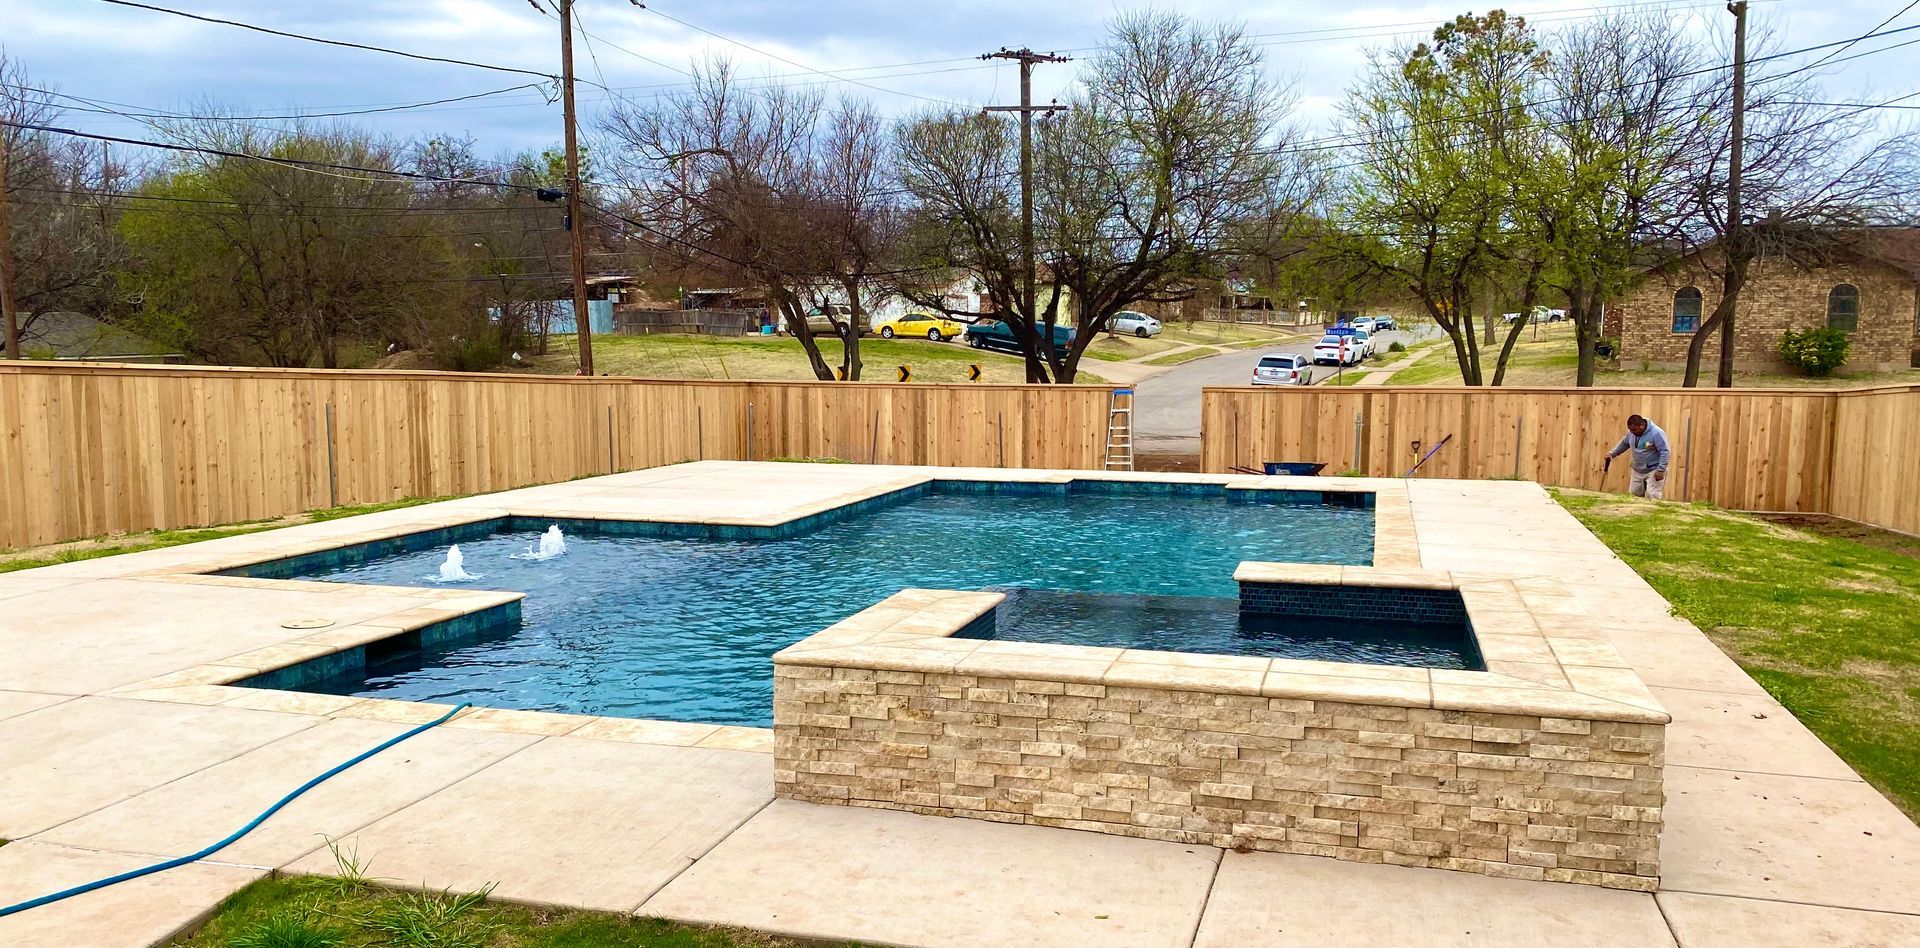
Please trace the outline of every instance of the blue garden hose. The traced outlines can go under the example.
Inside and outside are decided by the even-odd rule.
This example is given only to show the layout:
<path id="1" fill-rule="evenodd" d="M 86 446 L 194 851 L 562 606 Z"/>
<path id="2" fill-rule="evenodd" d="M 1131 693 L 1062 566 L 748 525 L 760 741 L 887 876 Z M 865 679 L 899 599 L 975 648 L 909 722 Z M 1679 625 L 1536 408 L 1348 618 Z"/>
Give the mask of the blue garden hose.
<path id="1" fill-rule="evenodd" d="M 256 828 L 299 796 L 327 780 L 391 747 L 449 720 L 471 705 L 464 702 L 437 719 L 418 726 L 385 741 L 314 777 L 280 799 L 230 835 L 197 852 L 121 873 L 8 906 L 0 907 L 0 918 L 9 915 L 203 859 L 225 848 Z"/>

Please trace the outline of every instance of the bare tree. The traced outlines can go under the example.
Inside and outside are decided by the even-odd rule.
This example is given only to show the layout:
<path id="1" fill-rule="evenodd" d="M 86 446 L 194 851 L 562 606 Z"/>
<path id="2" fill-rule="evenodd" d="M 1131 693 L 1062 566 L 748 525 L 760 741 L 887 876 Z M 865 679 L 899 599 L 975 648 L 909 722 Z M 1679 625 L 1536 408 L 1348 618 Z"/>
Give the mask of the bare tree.
<path id="1" fill-rule="evenodd" d="M 820 190 L 830 181 L 822 167 L 837 165 L 841 172 L 834 182 L 845 192 L 878 179 L 863 169 L 865 146 L 843 140 L 843 162 L 827 160 L 835 138 L 821 131 L 827 112 L 820 92 L 785 86 L 749 89 L 740 85 L 729 62 L 714 61 L 694 66 L 692 86 L 644 104 L 621 102 L 612 109 L 605 130 L 623 151 L 618 172 L 642 214 L 664 231 L 664 243 L 711 256 L 731 270 L 763 287 L 791 333 L 801 342 L 817 379 L 835 378 L 807 324 L 808 291 L 824 281 L 837 281 L 836 250 L 846 250 L 845 242 L 823 241 L 817 227 L 829 202 Z M 851 136 L 865 127 L 851 106 L 840 129 Z M 854 321 L 838 330 L 851 340 L 860 328 Z M 857 362 L 848 360 L 849 377 Z"/>
<path id="2" fill-rule="evenodd" d="M 1266 78 L 1263 54 L 1238 25 L 1204 26 L 1175 13 L 1122 14 L 1109 28 L 1109 42 L 1086 64 L 1064 117 L 1049 118 L 1035 148 L 1035 254 L 1051 279 L 1026 300 L 1024 252 L 1017 224 L 1017 140 L 1011 121 L 982 115 L 937 112 L 909 121 L 899 133 L 904 183 L 919 201 L 911 244 L 919 261 L 940 272 L 976 274 L 1027 356 L 1029 381 L 1072 382 L 1083 353 L 1116 312 L 1138 302 L 1175 298 L 1192 279 L 1219 277 L 1220 262 L 1259 228 L 1286 228 L 1311 195 L 1314 178 L 1293 151 L 1278 147 L 1294 98 Z M 1070 291 L 1076 332 L 1066 348 L 1057 346 L 1050 328 L 1061 320 L 1062 289 Z"/>
<path id="3" fill-rule="evenodd" d="M 58 125 L 62 115 L 43 86 L 37 85 L 20 64 L 0 53 L 0 119 L 12 124 L 0 126 L 0 160 L 3 164 L 11 254 L 0 266 L 8 266 L 16 330 L 30 336 L 33 324 L 50 311 L 77 310 L 102 318 L 111 310 L 112 276 L 124 262 L 123 246 L 114 230 L 116 212 L 108 191 L 119 167 L 100 144 L 25 127 Z"/>

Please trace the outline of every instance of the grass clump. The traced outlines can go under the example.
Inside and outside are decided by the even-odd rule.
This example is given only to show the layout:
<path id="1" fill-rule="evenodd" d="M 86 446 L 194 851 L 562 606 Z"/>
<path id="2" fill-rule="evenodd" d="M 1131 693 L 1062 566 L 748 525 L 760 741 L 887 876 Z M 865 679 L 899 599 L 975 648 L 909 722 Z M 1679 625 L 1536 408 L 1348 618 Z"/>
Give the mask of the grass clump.
<path id="1" fill-rule="evenodd" d="M 331 520 L 452 499 L 448 497 L 423 497 L 322 509 L 276 519 L 251 521 L 217 526 L 150 531 L 56 544 L 45 547 L 0 554 L 0 573 L 68 563 L 266 531 L 299 524 Z"/>
<path id="2" fill-rule="evenodd" d="M 627 915 L 504 904 L 490 900 L 488 891 L 462 893 L 398 891 L 360 881 L 318 877 L 279 877 L 260 880 L 228 898 L 195 934 L 172 942 L 178 948 L 532 948 L 798 948 L 799 943 L 751 932 L 687 925 Z"/>
<path id="3" fill-rule="evenodd" d="M 1920 610 L 1920 559 L 1846 538 L 1827 536 L 1701 505 L 1648 503 L 1614 495 L 1559 489 L 1557 499 L 1673 605 L 1675 613 L 1695 624 L 1857 771 L 1910 816 L 1920 817 L 1920 628 L 1913 616 Z"/>

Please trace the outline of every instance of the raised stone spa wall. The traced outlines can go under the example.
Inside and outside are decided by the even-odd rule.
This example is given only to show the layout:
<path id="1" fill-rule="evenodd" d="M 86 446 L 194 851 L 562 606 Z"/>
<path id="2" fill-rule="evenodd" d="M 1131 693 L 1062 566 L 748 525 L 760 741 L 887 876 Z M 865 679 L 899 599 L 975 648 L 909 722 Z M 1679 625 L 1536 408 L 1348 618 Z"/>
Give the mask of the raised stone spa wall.
<path id="1" fill-rule="evenodd" d="M 1664 726 L 1658 724 L 1600 721 L 1028 679 L 780 663 L 776 668 L 776 793 L 793 799 L 1082 829 L 1163 840 L 1646 890 L 1657 887 Z"/>
<path id="2" fill-rule="evenodd" d="M 1164 840 L 1650 891 L 1658 886 L 1666 713 L 1554 581 L 1439 572 L 1245 563 L 1237 574 L 1246 589 L 1289 595 L 1314 584 L 1334 593 L 1420 589 L 1456 597 L 1469 615 L 1487 671 L 1463 671 L 999 641 L 975 636 L 992 618 L 1000 594 L 909 590 L 775 654 L 776 794 L 799 800 L 1072 828 Z"/>

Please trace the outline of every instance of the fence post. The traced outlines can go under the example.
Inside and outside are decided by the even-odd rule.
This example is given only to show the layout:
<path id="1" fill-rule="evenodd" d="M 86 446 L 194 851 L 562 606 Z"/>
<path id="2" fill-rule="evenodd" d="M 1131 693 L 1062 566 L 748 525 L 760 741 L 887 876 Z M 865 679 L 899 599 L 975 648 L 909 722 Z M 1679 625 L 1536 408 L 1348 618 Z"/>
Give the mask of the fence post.
<path id="1" fill-rule="evenodd" d="M 617 472 L 615 444 L 614 409 L 608 404 L 607 411 L 608 465 L 610 474 Z"/>
<path id="2" fill-rule="evenodd" d="M 1683 462 L 1681 500 L 1689 502 L 1693 500 L 1690 490 L 1691 469 L 1693 465 L 1693 460 L 1690 451 L 1693 422 L 1691 411 L 1685 415 L 1685 431 L 1683 435 L 1682 456 Z"/>
<path id="3" fill-rule="evenodd" d="M 1363 412 L 1356 410 L 1354 421 L 1354 432 L 1353 459 L 1350 469 L 1358 471 L 1363 475 L 1367 473 L 1361 466 L 1361 460 L 1364 432 Z"/>
<path id="4" fill-rule="evenodd" d="M 339 507 L 337 476 L 335 417 L 333 403 L 329 401 L 325 405 L 326 443 L 328 474 L 329 507 Z"/>
<path id="5" fill-rule="evenodd" d="M 747 405 L 746 424 L 746 440 L 743 448 L 744 460 L 753 461 L 754 423 L 755 406 L 751 402 Z"/>
<path id="6" fill-rule="evenodd" d="M 696 438 L 697 442 L 696 451 L 698 459 L 704 460 L 704 412 L 703 407 L 696 407 Z"/>
<path id="7" fill-rule="evenodd" d="M 1520 413 L 1516 419 L 1515 444 L 1514 452 L 1513 475 L 1516 480 L 1521 477 L 1521 464 L 1523 440 L 1524 422 L 1525 417 L 1524 413 Z"/>
<path id="8" fill-rule="evenodd" d="M 869 464 L 877 464 L 877 448 L 878 430 L 880 423 L 880 416 L 877 410 L 874 414 L 870 442 Z"/>
<path id="9" fill-rule="evenodd" d="M 997 436 L 996 440 L 998 451 L 1000 468 L 1006 468 L 1006 460 L 1004 426 L 1004 412 L 999 412 L 997 416 Z"/>

